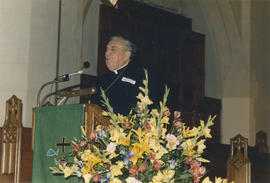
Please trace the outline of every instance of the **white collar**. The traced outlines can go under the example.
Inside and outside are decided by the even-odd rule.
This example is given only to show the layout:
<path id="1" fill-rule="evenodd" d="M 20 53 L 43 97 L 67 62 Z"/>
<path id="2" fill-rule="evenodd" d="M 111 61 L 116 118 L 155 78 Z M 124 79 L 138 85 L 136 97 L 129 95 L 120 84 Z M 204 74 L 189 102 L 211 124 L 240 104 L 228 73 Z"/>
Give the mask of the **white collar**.
<path id="1" fill-rule="evenodd" d="M 123 68 L 129 64 L 127 63 L 125 64 L 121 67 L 119 69 L 111 71 L 114 72 L 116 74 L 118 74 L 118 70 L 122 69 Z"/>

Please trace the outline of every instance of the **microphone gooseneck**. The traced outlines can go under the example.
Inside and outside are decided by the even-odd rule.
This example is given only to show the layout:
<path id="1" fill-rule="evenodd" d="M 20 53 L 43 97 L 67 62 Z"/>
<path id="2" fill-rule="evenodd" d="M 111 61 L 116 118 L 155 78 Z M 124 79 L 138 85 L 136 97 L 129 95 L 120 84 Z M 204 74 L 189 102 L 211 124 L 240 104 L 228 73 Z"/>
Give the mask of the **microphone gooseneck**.
<path id="1" fill-rule="evenodd" d="M 62 82 L 69 81 L 70 77 L 76 75 L 83 74 L 83 70 L 82 69 L 78 71 L 73 73 L 67 74 L 62 75 L 54 79 L 55 81 Z"/>

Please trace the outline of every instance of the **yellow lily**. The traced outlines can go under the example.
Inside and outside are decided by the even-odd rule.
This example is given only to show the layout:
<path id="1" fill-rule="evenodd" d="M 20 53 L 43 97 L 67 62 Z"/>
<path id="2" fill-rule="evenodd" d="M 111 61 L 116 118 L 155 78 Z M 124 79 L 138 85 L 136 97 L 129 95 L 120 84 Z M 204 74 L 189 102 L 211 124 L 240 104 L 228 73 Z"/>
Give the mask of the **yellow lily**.
<path id="1" fill-rule="evenodd" d="M 188 128 L 184 127 L 182 133 L 183 131 L 183 136 L 184 138 L 193 137 L 197 135 L 201 129 L 201 127 L 196 127 L 198 128 L 194 127 L 193 127 L 191 131 L 189 127 Z"/>
<path id="2" fill-rule="evenodd" d="M 198 143 L 197 141 L 197 144 L 196 144 L 198 148 L 197 151 L 199 154 L 203 153 L 203 150 L 207 147 L 204 145 L 205 139 L 201 139 Z"/>
<path id="3" fill-rule="evenodd" d="M 180 145 L 184 148 L 183 154 L 187 156 L 192 157 L 194 155 L 195 151 L 193 148 L 195 147 L 195 144 L 192 143 L 192 139 L 189 139 L 187 140 Z"/>
<path id="4" fill-rule="evenodd" d="M 110 168 L 111 174 L 112 172 L 112 177 L 115 177 L 123 174 L 121 170 L 123 167 L 123 162 L 122 161 L 118 161 L 117 160 L 116 165 L 112 165 Z"/>
<path id="5" fill-rule="evenodd" d="M 119 144 L 120 145 L 129 146 L 130 144 L 130 137 L 132 134 L 130 131 L 127 137 L 122 135 L 119 137 L 118 145 Z"/>

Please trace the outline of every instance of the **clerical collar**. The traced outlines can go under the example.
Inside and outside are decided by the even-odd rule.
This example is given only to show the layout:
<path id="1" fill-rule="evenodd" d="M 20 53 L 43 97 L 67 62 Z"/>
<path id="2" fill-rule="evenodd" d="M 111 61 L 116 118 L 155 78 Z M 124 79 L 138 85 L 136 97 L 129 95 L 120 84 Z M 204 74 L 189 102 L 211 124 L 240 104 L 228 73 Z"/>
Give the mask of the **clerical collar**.
<path id="1" fill-rule="evenodd" d="M 111 71 L 114 72 L 116 74 L 117 74 L 119 73 L 117 72 L 123 68 L 128 65 L 128 63 L 124 65 L 123 66 L 116 70 Z"/>

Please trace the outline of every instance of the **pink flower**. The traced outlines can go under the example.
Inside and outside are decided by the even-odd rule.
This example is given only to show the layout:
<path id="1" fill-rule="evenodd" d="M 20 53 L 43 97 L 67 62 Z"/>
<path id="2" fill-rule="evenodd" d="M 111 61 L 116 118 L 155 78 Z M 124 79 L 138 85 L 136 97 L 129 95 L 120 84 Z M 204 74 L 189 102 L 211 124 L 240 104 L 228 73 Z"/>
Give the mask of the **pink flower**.
<path id="1" fill-rule="evenodd" d="M 98 173 L 96 173 L 93 179 L 94 182 L 98 182 L 100 179 L 100 177 Z"/>
<path id="2" fill-rule="evenodd" d="M 104 130 L 104 126 L 100 125 L 99 124 L 96 128 L 96 131 L 99 132 Z"/>
<path id="3" fill-rule="evenodd" d="M 138 175 L 139 174 L 137 165 L 133 165 L 129 170 L 130 175 L 133 176 Z"/>
<path id="4" fill-rule="evenodd" d="M 194 167 L 200 167 L 201 166 L 201 162 L 197 161 L 193 162 L 191 166 Z"/>
<path id="5" fill-rule="evenodd" d="M 199 171 L 201 175 L 204 175 L 206 171 L 206 168 L 202 166 L 202 167 L 199 168 Z"/>
<path id="6" fill-rule="evenodd" d="M 200 179 L 200 177 L 193 177 L 193 183 L 199 183 Z"/>
<path id="7" fill-rule="evenodd" d="M 169 117 L 171 113 L 170 112 L 168 108 L 164 113 L 165 116 Z"/>
<path id="8" fill-rule="evenodd" d="M 132 124 L 128 121 L 127 121 L 124 126 L 125 129 L 131 129 L 132 128 L 130 124 Z"/>
<path id="9" fill-rule="evenodd" d="M 144 129 L 147 131 L 150 131 L 151 129 L 151 125 L 149 123 L 145 123 Z"/>
<path id="10" fill-rule="evenodd" d="M 188 157 L 185 162 L 187 163 L 185 164 L 191 165 L 193 163 L 193 159 L 190 157 Z"/>
<path id="11" fill-rule="evenodd" d="M 176 121 L 174 124 L 175 127 L 178 128 L 182 127 L 182 126 L 185 124 L 180 121 Z"/>
<path id="12" fill-rule="evenodd" d="M 153 165 L 155 170 L 159 170 L 161 167 L 161 165 L 158 161 L 154 160 Z"/>
<path id="13" fill-rule="evenodd" d="M 91 141 L 95 140 L 96 138 L 96 131 L 94 129 L 89 135 L 88 139 Z"/>
<path id="14" fill-rule="evenodd" d="M 79 145 L 75 144 L 74 146 L 73 144 L 73 151 L 77 152 L 78 151 L 79 151 L 81 147 Z"/>
<path id="15" fill-rule="evenodd" d="M 62 161 L 61 160 L 60 165 L 62 168 L 66 168 L 67 162 L 66 161 Z"/>
<path id="16" fill-rule="evenodd" d="M 199 183 L 199 182 L 201 178 L 205 173 L 206 170 L 205 167 L 201 167 L 201 162 L 195 161 L 196 162 L 192 162 L 189 171 L 193 176 L 194 183 Z"/>
<path id="17" fill-rule="evenodd" d="M 176 149 L 177 145 L 179 145 L 180 142 L 179 141 L 175 136 L 171 134 L 167 134 L 166 137 L 167 142 L 168 140 L 167 146 L 166 144 L 167 148 L 170 148 L 168 149 L 172 150 Z"/>
<path id="18" fill-rule="evenodd" d="M 109 144 L 108 145 L 106 149 L 107 152 L 113 153 L 115 151 L 117 144 L 112 142 Z"/>
<path id="19" fill-rule="evenodd" d="M 174 111 L 174 119 L 176 119 L 180 118 L 181 114 L 181 112 L 179 111 Z"/>
<path id="20" fill-rule="evenodd" d="M 151 160 L 155 160 L 155 154 L 151 153 L 148 158 Z"/>
<path id="21" fill-rule="evenodd" d="M 146 171 L 147 169 L 147 164 L 146 163 L 142 163 L 139 168 L 139 171 L 142 173 Z"/>
<path id="22" fill-rule="evenodd" d="M 81 141 L 80 144 L 81 148 L 82 147 L 86 144 L 86 141 Z"/>
<path id="23" fill-rule="evenodd" d="M 109 125 L 109 127 L 112 131 L 114 128 L 114 126 L 113 125 Z"/>
<path id="24" fill-rule="evenodd" d="M 174 135 L 170 134 L 167 134 L 166 136 L 166 140 L 169 142 L 176 142 L 177 140 L 177 139 Z"/>

